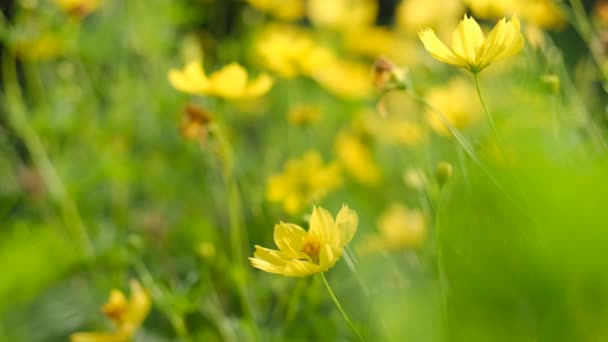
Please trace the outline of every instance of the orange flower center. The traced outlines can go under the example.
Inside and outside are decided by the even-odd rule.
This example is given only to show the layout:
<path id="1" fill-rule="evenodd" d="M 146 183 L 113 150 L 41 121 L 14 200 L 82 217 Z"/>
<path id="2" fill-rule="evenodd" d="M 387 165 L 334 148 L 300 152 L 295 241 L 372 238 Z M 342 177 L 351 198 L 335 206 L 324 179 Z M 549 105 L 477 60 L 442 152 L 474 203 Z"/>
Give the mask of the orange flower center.
<path id="1" fill-rule="evenodd" d="M 319 255 L 321 248 L 321 242 L 317 236 L 308 236 L 302 246 L 301 251 L 309 256 L 313 262 L 318 264 L 319 260 Z"/>

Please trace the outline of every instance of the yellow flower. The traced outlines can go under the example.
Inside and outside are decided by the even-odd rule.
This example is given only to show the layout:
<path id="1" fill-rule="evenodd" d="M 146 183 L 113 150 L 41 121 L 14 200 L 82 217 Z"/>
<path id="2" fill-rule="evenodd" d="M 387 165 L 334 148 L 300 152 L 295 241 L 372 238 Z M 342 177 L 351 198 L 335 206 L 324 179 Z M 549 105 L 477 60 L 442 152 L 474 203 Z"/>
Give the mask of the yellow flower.
<path id="1" fill-rule="evenodd" d="M 442 113 L 445 117 L 456 129 L 461 130 L 466 128 L 472 125 L 480 119 L 481 109 L 478 102 L 475 99 L 475 90 L 471 87 L 469 82 L 461 78 L 453 78 L 446 86 L 434 88 L 427 92 L 426 96 L 427 100 L 431 105 Z M 426 113 L 426 119 L 431 128 L 440 135 L 447 136 L 451 135 L 448 128 L 440 117 L 439 114 L 429 109 Z"/>
<path id="2" fill-rule="evenodd" d="M 382 177 L 381 171 L 372 158 L 371 151 L 368 146 L 364 145 L 356 135 L 348 132 L 343 132 L 336 137 L 335 147 L 337 156 L 344 168 L 359 182 L 365 185 L 372 186 L 377 184 L 381 181 Z"/>
<path id="3" fill-rule="evenodd" d="M 103 0 L 55 0 L 55 3 L 65 11 L 71 15 L 75 17 L 80 18 L 84 17 L 98 9 L 103 3 Z"/>
<path id="4" fill-rule="evenodd" d="M 313 78 L 321 86 L 329 92 L 336 96 L 352 100 L 366 98 L 373 94 L 373 84 L 370 75 L 370 69 L 368 65 L 348 60 L 337 60 L 321 69 L 316 70 Z"/>
<path id="5" fill-rule="evenodd" d="M 358 221 L 357 213 L 344 205 L 334 220 L 331 214 L 325 209 L 318 207 L 314 207 L 310 218 L 308 231 L 294 224 L 282 223 L 276 224 L 274 228 L 274 240 L 279 250 L 274 250 L 255 245 L 254 257 L 249 258 L 252 266 L 267 272 L 292 277 L 302 277 L 324 272 L 335 265 L 342 254 L 345 247 L 351 240 L 356 232 Z"/>
<path id="6" fill-rule="evenodd" d="M 435 58 L 441 61 L 455 66 L 462 67 L 474 73 L 478 73 L 486 67 L 493 63 L 518 53 L 522 48 L 524 44 L 524 40 L 520 30 L 520 23 L 516 16 L 510 22 L 504 18 L 500 20 L 485 39 L 479 24 L 472 18 L 465 15 L 464 19 L 460 22 L 453 34 L 452 45 L 452 50 L 445 46 L 437 37 L 432 29 L 425 29 L 420 32 L 419 36 L 424 45 L 425 49 Z"/>
<path id="7" fill-rule="evenodd" d="M 347 31 L 353 29 L 359 29 L 366 26 L 372 26 L 377 15 L 378 9 L 378 3 L 374 0 L 309 0 L 307 9 L 309 18 L 313 25 L 319 27 L 332 29 L 340 31 Z"/>
<path id="8" fill-rule="evenodd" d="M 131 291 L 131 297 L 128 301 L 124 294 L 118 290 L 112 290 L 108 301 L 103 307 L 104 314 L 114 322 L 117 328 L 115 332 L 111 333 L 105 332 L 93 332 L 75 333 L 70 336 L 70 342 L 125 342 L 130 341 L 135 332 L 142 324 L 151 309 L 151 300 L 146 290 L 142 288 L 138 282 L 134 280 L 130 283 Z"/>
<path id="9" fill-rule="evenodd" d="M 411 34 L 416 34 L 421 27 L 429 27 L 438 31 L 440 37 L 443 37 L 442 33 L 452 29 L 453 25 L 457 22 L 464 12 L 464 7 L 461 0 L 403 0 L 397 7 L 395 11 L 395 19 L 397 27 L 401 30 Z"/>
<path id="10" fill-rule="evenodd" d="M 242 66 L 237 63 L 231 63 L 207 77 L 201 63 L 195 61 L 187 64 L 183 70 L 173 69 L 169 71 L 168 77 L 171 84 L 177 89 L 184 92 L 193 94 L 215 96 L 230 99 L 246 99 L 255 98 L 263 95 L 269 91 L 272 86 L 273 82 L 272 78 L 266 74 L 262 74 L 254 80 L 249 81 L 247 72 Z"/>
<path id="11" fill-rule="evenodd" d="M 309 76 L 317 70 L 322 69 L 334 59 L 333 53 L 328 49 L 316 43 L 307 31 L 298 29 L 292 26 L 284 25 L 271 25 L 264 30 L 256 44 L 256 51 L 265 67 L 273 71 L 286 78 L 302 75 Z"/>
<path id="12" fill-rule="evenodd" d="M 259 10 L 270 14 L 280 19 L 287 20 L 297 20 L 303 17 L 305 12 L 304 1 L 302 0 L 247 0 L 248 3 Z"/>
<path id="13" fill-rule="evenodd" d="M 425 218 L 421 211 L 416 209 L 410 209 L 401 203 L 397 203 L 392 205 L 379 217 L 378 222 L 379 234 L 375 234 L 368 237 L 360 248 L 362 252 L 373 252 L 381 250 L 392 250 L 412 248 L 419 248 L 425 240 L 427 232 L 427 227 Z"/>
<path id="14" fill-rule="evenodd" d="M 542 28 L 562 28 L 566 22 L 566 16 L 558 4 L 552 0 L 465 0 L 465 2 L 475 16 L 481 18 L 498 18 L 510 15 L 516 15 L 524 19 L 527 23 L 531 23 Z"/>
<path id="15" fill-rule="evenodd" d="M 282 174 L 273 175 L 269 178 L 266 196 L 269 201 L 276 202 L 282 202 L 284 211 L 291 214 L 297 213 L 304 207 L 315 201 L 318 201 L 342 184 L 339 165 L 334 162 L 328 165 L 324 165 L 322 158 L 319 152 L 315 151 L 308 151 L 305 155 L 298 159 L 294 159 L 287 161 Z"/>

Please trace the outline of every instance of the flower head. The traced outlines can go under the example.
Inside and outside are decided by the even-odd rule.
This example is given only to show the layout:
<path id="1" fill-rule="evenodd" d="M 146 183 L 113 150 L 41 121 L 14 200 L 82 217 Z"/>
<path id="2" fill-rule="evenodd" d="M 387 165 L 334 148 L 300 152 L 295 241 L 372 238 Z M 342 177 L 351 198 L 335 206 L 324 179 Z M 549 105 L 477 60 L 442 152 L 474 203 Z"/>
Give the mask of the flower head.
<path id="1" fill-rule="evenodd" d="M 485 39 L 479 24 L 473 18 L 465 16 L 453 33 L 452 46 L 451 50 L 441 42 L 432 29 L 425 29 L 420 32 L 419 36 L 427 51 L 435 58 L 441 61 L 455 66 L 462 67 L 474 73 L 478 73 L 486 67 L 493 63 L 513 55 L 521 50 L 525 41 L 520 31 L 520 23 L 516 16 L 510 22 L 504 18 L 499 21 Z"/>
<path id="2" fill-rule="evenodd" d="M 240 99 L 255 98 L 263 95 L 271 89 L 273 82 L 272 78 L 266 74 L 262 74 L 253 80 L 248 80 L 248 75 L 246 70 L 242 66 L 237 63 L 231 63 L 207 77 L 200 62 L 195 61 L 186 65 L 183 70 L 173 69 L 169 71 L 168 77 L 171 84 L 178 90 L 188 93 L 200 95 L 207 95 L 221 97 L 229 99 Z"/>
<path id="3" fill-rule="evenodd" d="M 282 202 L 283 208 L 287 213 L 294 214 L 298 212 L 304 207 L 315 201 L 319 200 L 342 184 L 340 167 L 335 161 L 325 166 L 321 154 L 317 151 L 311 150 L 306 153 L 300 158 L 287 161 L 284 167 L 283 173 L 274 175 L 269 178 L 267 191 L 266 195 L 269 200 L 275 202 Z"/>
<path id="4" fill-rule="evenodd" d="M 103 306 L 102 310 L 106 316 L 114 322 L 117 328 L 115 332 L 110 333 L 106 332 L 88 332 L 71 334 L 70 339 L 71 342 L 123 342 L 130 341 L 135 332 L 141 325 L 150 311 L 151 305 L 151 301 L 147 292 L 137 281 L 133 280 L 130 285 L 131 289 L 131 296 L 129 301 L 120 290 L 112 290 L 107 303 Z"/>
<path id="5" fill-rule="evenodd" d="M 356 213 L 344 205 L 337 215 L 335 221 L 328 211 L 319 207 L 314 207 L 310 219 L 308 232 L 295 224 L 283 223 L 276 224 L 274 230 L 274 240 L 279 250 L 274 250 L 255 245 L 254 257 L 249 258 L 252 266 L 267 272 L 293 277 L 302 277 L 324 272 L 333 267 L 342 254 L 345 247 L 352 239 L 357 229 L 358 217 Z"/>

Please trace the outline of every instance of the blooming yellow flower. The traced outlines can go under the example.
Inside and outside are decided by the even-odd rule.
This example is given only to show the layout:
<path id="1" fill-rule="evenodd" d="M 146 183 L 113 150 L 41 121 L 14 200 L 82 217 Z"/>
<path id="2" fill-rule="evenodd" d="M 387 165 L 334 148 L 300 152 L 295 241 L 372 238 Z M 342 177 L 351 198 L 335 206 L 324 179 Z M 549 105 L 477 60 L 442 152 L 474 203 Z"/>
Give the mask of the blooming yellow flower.
<path id="1" fill-rule="evenodd" d="M 423 213 L 417 209 L 410 209 L 406 206 L 400 203 L 396 203 L 392 205 L 379 217 L 378 222 L 379 233 L 370 236 L 366 238 L 360 248 L 361 252 L 373 252 L 381 250 L 391 250 L 413 248 L 419 248 L 425 240 L 427 232 L 427 225 Z"/>
<path id="2" fill-rule="evenodd" d="M 448 82 L 446 86 L 432 88 L 427 92 L 426 97 L 427 101 L 436 109 L 440 111 L 445 117 L 456 129 L 461 130 L 466 128 L 477 122 L 481 117 L 481 109 L 478 102 L 475 98 L 475 91 L 469 83 L 462 78 L 454 78 Z M 450 131 L 438 114 L 432 110 L 428 109 L 426 113 L 426 119 L 431 128 L 437 133 L 444 136 L 451 136 Z"/>
<path id="3" fill-rule="evenodd" d="M 130 283 L 131 293 L 131 297 L 128 301 L 122 291 L 116 290 L 112 290 L 108 301 L 103 307 L 104 314 L 114 322 L 117 328 L 115 332 L 111 333 L 105 332 L 93 332 L 75 333 L 70 336 L 70 342 L 125 342 L 130 341 L 132 337 L 143 322 L 151 309 L 151 300 L 146 290 L 142 288 L 138 282 L 134 280 Z"/>
<path id="4" fill-rule="evenodd" d="M 343 166 L 356 180 L 362 184 L 370 186 L 376 185 L 382 180 L 382 173 L 380 169 L 373 160 L 371 150 L 354 134 L 346 131 L 339 134 L 336 139 L 335 148 L 338 158 Z"/>
<path id="5" fill-rule="evenodd" d="M 474 73 L 478 73 L 490 64 L 518 53 L 522 48 L 525 40 L 520 32 L 520 23 L 516 16 L 510 22 L 504 18 L 499 21 L 485 39 L 479 24 L 473 18 L 465 16 L 459 24 L 453 34 L 452 45 L 452 50 L 445 46 L 437 37 L 432 29 L 425 29 L 420 32 L 419 36 L 424 45 L 425 49 L 435 58 L 441 61 L 455 66 L 462 67 Z"/>
<path id="6" fill-rule="evenodd" d="M 215 96 L 230 99 L 242 99 L 255 98 L 263 95 L 271 89 L 273 82 L 272 78 L 266 74 L 262 74 L 253 80 L 249 81 L 247 72 L 242 66 L 237 63 L 231 63 L 207 77 L 201 63 L 195 61 L 187 64 L 183 70 L 171 69 L 168 75 L 170 83 L 177 89 L 184 92 L 193 94 Z"/>
<path id="7" fill-rule="evenodd" d="M 342 254 L 345 247 L 351 240 L 356 232 L 358 221 L 357 213 L 344 205 L 337 215 L 335 221 L 328 211 L 319 207 L 314 207 L 310 218 L 308 231 L 294 224 L 280 222 L 274 226 L 274 240 L 279 250 L 274 250 L 255 245 L 254 257 L 249 258 L 252 266 L 267 272 L 292 277 L 302 277 L 324 272 L 335 265 Z"/>
<path id="8" fill-rule="evenodd" d="M 303 207 L 307 206 L 313 202 L 318 201 L 342 184 L 341 174 L 339 165 L 335 162 L 325 165 L 319 152 L 313 150 L 307 152 L 300 158 L 287 161 L 282 174 L 273 175 L 269 178 L 266 196 L 269 201 L 276 202 L 282 202 L 284 211 L 291 214 L 298 213 Z"/>

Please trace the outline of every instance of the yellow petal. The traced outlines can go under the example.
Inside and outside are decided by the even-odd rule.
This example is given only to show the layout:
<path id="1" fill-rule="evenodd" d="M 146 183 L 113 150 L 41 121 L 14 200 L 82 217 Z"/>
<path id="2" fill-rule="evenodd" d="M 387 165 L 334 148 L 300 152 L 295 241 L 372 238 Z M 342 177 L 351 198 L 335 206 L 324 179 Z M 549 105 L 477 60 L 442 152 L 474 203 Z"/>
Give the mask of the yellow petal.
<path id="1" fill-rule="evenodd" d="M 339 232 L 339 245 L 342 249 L 350 242 L 356 233 L 358 221 L 358 217 L 355 211 L 349 209 L 349 206 L 343 205 L 336 218 L 336 225 Z"/>
<path id="2" fill-rule="evenodd" d="M 211 91 L 212 95 L 233 99 L 243 96 L 247 82 L 247 71 L 240 65 L 236 63 L 232 63 L 225 66 L 221 69 L 210 76 L 209 81 L 211 85 Z"/>
<path id="3" fill-rule="evenodd" d="M 187 93 L 198 94 L 202 94 L 207 91 L 209 84 L 204 72 L 201 62 L 192 62 L 185 66 L 184 71 L 176 69 L 171 69 L 169 72 L 168 77 L 171 84 L 177 89 Z"/>
<path id="4" fill-rule="evenodd" d="M 520 24 L 518 19 L 515 16 L 511 21 L 507 22 L 505 18 L 501 19 L 496 25 L 490 33 L 484 45 L 480 50 L 480 60 L 482 68 L 496 61 L 513 55 L 520 51 L 523 46 L 524 42 L 523 36 L 520 32 Z"/>
<path id="5" fill-rule="evenodd" d="M 288 262 L 285 268 L 283 273 L 285 276 L 296 277 L 302 277 L 315 274 L 321 272 L 320 266 L 308 261 L 296 260 L 295 259 Z"/>
<path id="6" fill-rule="evenodd" d="M 455 66 L 466 67 L 467 63 L 464 59 L 456 55 L 439 40 L 435 33 L 432 29 L 426 29 L 419 32 L 419 37 L 423 44 L 425 48 L 434 58 L 438 60 Z"/>
<path id="7" fill-rule="evenodd" d="M 149 295 L 147 292 L 137 281 L 133 280 L 130 284 L 131 292 L 128 311 L 124 321 L 135 328 L 139 327 L 143 322 L 147 316 L 151 308 L 151 300 Z"/>
<path id="8" fill-rule="evenodd" d="M 306 258 L 305 254 L 301 252 L 303 242 L 308 233 L 302 228 L 294 224 L 284 223 L 280 223 L 274 226 L 274 238 L 275 244 L 279 247 L 280 251 L 284 253 L 291 258 Z"/>
<path id="9" fill-rule="evenodd" d="M 483 34 L 480 25 L 471 17 L 469 17 L 465 16 L 456 29 L 453 34 L 452 47 L 453 52 L 467 61 L 471 65 L 476 65 L 477 59 L 477 52 L 480 47 L 483 44 L 484 40 Z"/>
<path id="10" fill-rule="evenodd" d="M 338 258 L 341 254 L 341 250 L 338 251 L 338 253 L 334 253 L 331 246 L 327 244 L 322 246 L 319 255 L 319 268 L 321 272 L 325 272 L 330 268 L 334 266 Z"/>
<path id="11" fill-rule="evenodd" d="M 125 342 L 129 341 L 130 337 L 129 335 L 123 332 L 114 333 L 92 332 L 87 332 L 85 333 L 75 333 L 70 336 L 70 342 Z"/>
<path id="12" fill-rule="evenodd" d="M 270 273 L 283 274 L 284 269 L 289 259 L 287 258 L 278 251 L 272 250 L 259 246 L 255 246 L 256 250 L 254 253 L 254 257 L 249 259 L 253 267 L 257 268 Z"/>
<path id="13" fill-rule="evenodd" d="M 270 76 L 266 74 L 262 74 L 257 78 L 249 83 L 246 88 L 243 95 L 244 98 L 253 98 L 261 96 L 268 92 L 272 86 L 274 81 Z"/>
<path id="14" fill-rule="evenodd" d="M 334 221 L 332 215 L 326 210 L 322 208 L 318 207 L 313 207 L 313 212 L 310 219 L 310 225 L 309 234 L 317 235 L 323 244 L 327 243 L 331 245 L 335 245 L 339 238 L 336 231 Z"/>

